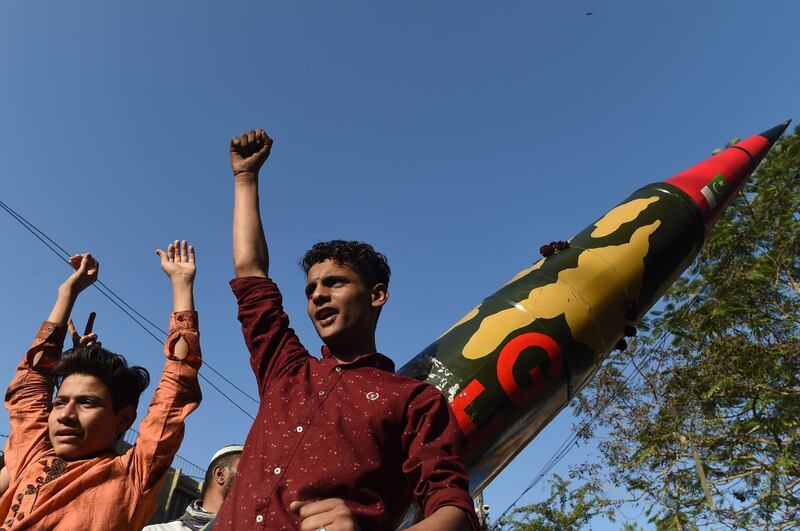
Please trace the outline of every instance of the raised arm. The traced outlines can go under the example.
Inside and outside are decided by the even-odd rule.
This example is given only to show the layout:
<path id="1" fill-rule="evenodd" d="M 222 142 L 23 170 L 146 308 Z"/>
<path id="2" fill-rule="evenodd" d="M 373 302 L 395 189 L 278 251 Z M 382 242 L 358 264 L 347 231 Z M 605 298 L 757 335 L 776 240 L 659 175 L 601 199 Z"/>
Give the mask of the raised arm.
<path id="1" fill-rule="evenodd" d="M 140 426 L 141 433 L 133 449 L 122 460 L 129 467 L 128 476 L 136 488 L 143 492 L 158 488 L 183 439 L 185 418 L 199 406 L 201 395 L 198 380 L 198 373 L 201 363 L 197 314 L 194 310 L 193 285 L 196 272 L 194 248 L 185 241 L 176 240 L 164 251 L 160 249 L 156 251 L 161 260 L 161 267 L 170 280 L 173 294 L 173 312 L 170 319 L 170 330 L 164 345 L 164 352 L 167 358 L 162 375 L 146 415 Z"/>
<path id="2" fill-rule="evenodd" d="M 76 270 L 59 286 L 57 300 L 47 320 L 48 322 L 60 325 L 66 325 L 77 297 L 86 288 L 96 281 L 99 271 L 99 264 L 89 253 L 72 256 L 69 260 L 70 265 Z"/>
<path id="3" fill-rule="evenodd" d="M 173 312 L 194 312 L 193 284 L 196 273 L 196 260 L 194 247 L 188 244 L 186 240 L 181 241 L 177 240 L 168 245 L 166 253 L 160 249 L 156 251 L 161 260 L 161 267 L 170 280 L 173 294 Z M 173 354 L 176 359 L 183 360 L 189 353 L 189 346 L 183 337 L 180 337 L 175 344 Z"/>
<path id="4" fill-rule="evenodd" d="M 33 342 L 18 366 L 15 375 L 6 392 L 5 405 L 9 413 L 10 427 L 11 432 L 6 447 L 5 464 L 12 478 L 40 451 L 49 447 L 49 441 L 47 437 L 48 418 L 55 381 L 53 369 L 60 359 L 70 313 L 80 293 L 97 279 L 99 264 L 89 253 L 71 257 L 69 262 L 75 270 L 58 288 L 57 299 L 47 319 L 41 326 Z"/>
<path id="5" fill-rule="evenodd" d="M 230 144 L 230 160 L 234 178 L 233 254 L 235 277 L 267 277 L 269 263 L 268 250 L 260 216 L 258 186 L 258 174 L 261 167 L 268 157 L 273 142 L 261 128 L 233 137 Z"/>

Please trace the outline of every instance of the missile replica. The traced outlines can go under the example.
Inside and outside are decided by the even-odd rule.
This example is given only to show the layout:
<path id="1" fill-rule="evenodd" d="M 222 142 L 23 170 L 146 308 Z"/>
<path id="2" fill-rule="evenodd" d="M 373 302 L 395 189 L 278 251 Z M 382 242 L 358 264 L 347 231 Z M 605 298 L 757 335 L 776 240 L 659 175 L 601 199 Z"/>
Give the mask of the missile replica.
<path id="1" fill-rule="evenodd" d="M 466 315 L 398 372 L 433 384 L 447 396 L 464 437 L 464 454 L 473 495 L 479 493 L 593 377 L 605 357 L 632 328 L 694 259 L 713 224 L 788 125 L 788 121 L 761 134 L 750 137 L 666 180 L 644 186 L 567 242 L 556 242 L 542 247 L 543 259 L 521 272 Z"/>

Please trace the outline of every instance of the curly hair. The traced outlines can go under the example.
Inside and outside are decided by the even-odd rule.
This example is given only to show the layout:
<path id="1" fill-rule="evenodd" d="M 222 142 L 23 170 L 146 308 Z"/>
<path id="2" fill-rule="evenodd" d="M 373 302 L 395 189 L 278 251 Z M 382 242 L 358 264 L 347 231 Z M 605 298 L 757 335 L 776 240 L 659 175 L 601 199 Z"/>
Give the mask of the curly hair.
<path id="1" fill-rule="evenodd" d="M 331 260 L 340 265 L 348 265 L 357 273 L 368 286 L 373 286 L 378 283 L 382 283 L 388 286 L 391 273 L 386 257 L 381 253 L 377 252 L 371 245 L 357 241 L 333 240 L 325 242 L 319 242 L 313 245 L 305 254 L 299 264 L 307 275 L 312 266 L 326 260 Z"/>
<path id="2" fill-rule="evenodd" d="M 141 394 L 148 386 L 150 382 L 149 372 L 145 368 L 138 366 L 129 367 L 127 362 L 123 356 L 94 345 L 76 347 L 65 352 L 55 369 L 57 387 L 60 387 L 65 378 L 73 374 L 80 374 L 94 376 L 104 383 L 108 388 L 111 395 L 114 411 L 118 412 L 122 408 L 129 406 L 137 407 Z"/>

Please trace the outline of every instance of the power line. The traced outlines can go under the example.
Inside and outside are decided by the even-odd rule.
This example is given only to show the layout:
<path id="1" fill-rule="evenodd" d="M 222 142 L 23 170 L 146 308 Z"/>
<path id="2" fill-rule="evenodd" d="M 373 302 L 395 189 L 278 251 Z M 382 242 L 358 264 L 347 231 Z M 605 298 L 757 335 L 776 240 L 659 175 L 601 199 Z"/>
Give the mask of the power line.
<path id="1" fill-rule="evenodd" d="M 499 529 L 502 520 L 530 490 L 536 486 L 569 452 L 577 443 L 579 437 L 578 433 L 592 425 L 612 402 L 616 400 L 634 377 L 636 371 L 631 371 L 617 392 L 611 395 L 592 416 L 582 421 L 574 431 L 559 447 L 530 483 L 522 492 L 500 515 L 493 524 L 492 529 Z M 641 360 L 646 362 L 654 352 L 662 347 L 668 336 L 668 332 L 663 332 L 652 347 L 646 351 Z M 682 309 L 681 312 L 684 316 L 709 285 L 705 284 Z M 737 246 L 722 260 L 718 264 L 714 276 L 719 275 L 737 250 Z M 633 362 L 633 355 L 622 370 L 623 375 Z"/>
<path id="2" fill-rule="evenodd" d="M 99 279 L 93 286 L 105 297 L 130 318 L 159 344 L 163 344 L 168 333 L 132 307 L 120 296 Z M 1 200 L 0 207 L 1 207 L 61 260 L 69 264 L 70 253 L 41 230 Z M 216 390 L 233 405 L 254 421 L 254 417 L 223 391 L 198 371 L 198 376 Z M 258 400 L 253 397 L 219 372 L 204 359 L 203 366 L 207 367 L 243 395 L 257 404 Z M 136 316 L 143 320 L 165 337 L 160 338 L 144 325 Z"/>

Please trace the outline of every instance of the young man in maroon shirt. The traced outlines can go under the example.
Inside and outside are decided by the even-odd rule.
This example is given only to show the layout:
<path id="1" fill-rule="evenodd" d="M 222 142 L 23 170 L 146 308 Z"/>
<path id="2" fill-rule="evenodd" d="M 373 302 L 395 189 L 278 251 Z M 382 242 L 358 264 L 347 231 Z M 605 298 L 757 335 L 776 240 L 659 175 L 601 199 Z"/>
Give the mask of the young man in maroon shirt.
<path id="1" fill-rule="evenodd" d="M 297 529 L 318 531 L 387 530 L 401 522 L 408 504 L 416 502 L 424 518 L 411 529 L 436 531 L 478 529 L 465 470 L 458 457 L 457 426 L 445 398 L 432 386 L 395 374 L 393 362 L 376 351 L 375 330 L 380 310 L 388 298 L 389 267 L 384 257 L 365 244 L 339 240 L 315 245 L 304 258 L 308 315 L 324 343 L 321 360 L 311 357 L 290 327 L 277 286 L 268 277 L 268 252 L 260 217 L 258 198 L 258 173 L 273 143 L 262 129 L 231 139 L 230 154 L 235 183 L 233 238 L 235 279 L 231 282 L 260 395 L 260 410 L 247 438 L 234 485 L 218 515 L 214 530 L 269 529 Z"/>

